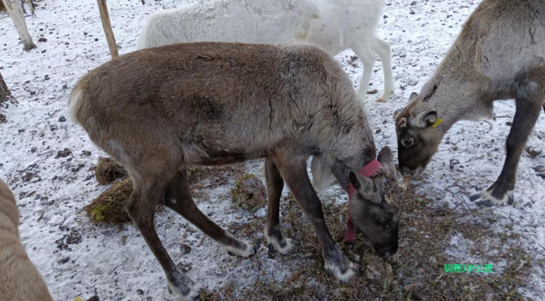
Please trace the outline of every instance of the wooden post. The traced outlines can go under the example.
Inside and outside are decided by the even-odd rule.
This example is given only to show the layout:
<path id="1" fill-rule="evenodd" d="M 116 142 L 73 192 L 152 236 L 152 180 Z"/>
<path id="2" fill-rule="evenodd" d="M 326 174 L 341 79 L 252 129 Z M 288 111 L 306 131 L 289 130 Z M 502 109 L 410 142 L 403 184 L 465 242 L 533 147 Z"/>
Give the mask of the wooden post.
<path id="1" fill-rule="evenodd" d="M 110 21 L 106 3 L 106 0 L 97 0 L 100 12 L 102 23 L 105 33 L 108 45 L 112 58 L 113 59 L 119 56 L 118 51 Z"/>

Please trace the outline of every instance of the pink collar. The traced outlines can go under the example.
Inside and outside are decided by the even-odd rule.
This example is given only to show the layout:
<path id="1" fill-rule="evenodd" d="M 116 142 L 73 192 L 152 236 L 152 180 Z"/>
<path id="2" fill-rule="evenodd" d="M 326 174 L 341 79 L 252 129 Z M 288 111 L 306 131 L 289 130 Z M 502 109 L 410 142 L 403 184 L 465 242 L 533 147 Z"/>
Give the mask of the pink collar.
<path id="1" fill-rule="evenodd" d="M 376 159 L 375 159 L 369 163 L 362 168 L 358 173 L 368 178 L 372 176 L 380 167 L 382 167 L 381 163 Z M 356 233 L 356 229 L 351 217 L 348 209 L 347 214 L 348 218 L 346 235 L 344 241 L 347 242 L 354 242 Z M 348 191 L 349 197 L 349 205 L 355 192 L 355 188 L 350 184 Z"/>

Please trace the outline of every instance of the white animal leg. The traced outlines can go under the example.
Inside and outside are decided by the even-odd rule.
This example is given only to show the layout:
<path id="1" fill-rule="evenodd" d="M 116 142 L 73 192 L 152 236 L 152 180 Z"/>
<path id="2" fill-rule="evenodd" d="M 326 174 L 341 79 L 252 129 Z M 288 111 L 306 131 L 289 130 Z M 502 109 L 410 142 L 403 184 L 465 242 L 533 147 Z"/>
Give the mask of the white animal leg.
<path id="1" fill-rule="evenodd" d="M 379 56 L 383 66 L 384 78 L 384 89 L 382 98 L 375 100 L 378 102 L 387 102 L 395 90 L 395 84 L 393 78 L 392 66 L 391 59 L 391 47 L 388 42 L 384 41 L 377 37 L 375 37 L 375 40 L 370 44 L 371 50 Z"/>
<path id="2" fill-rule="evenodd" d="M 375 59 L 375 55 L 368 46 L 364 45 L 359 45 L 355 47 L 354 46 L 353 50 L 358 56 L 362 63 L 364 68 L 360 86 L 358 94 L 358 98 L 363 105 L 364 103 L 372 72 L 374 67 Z"/>

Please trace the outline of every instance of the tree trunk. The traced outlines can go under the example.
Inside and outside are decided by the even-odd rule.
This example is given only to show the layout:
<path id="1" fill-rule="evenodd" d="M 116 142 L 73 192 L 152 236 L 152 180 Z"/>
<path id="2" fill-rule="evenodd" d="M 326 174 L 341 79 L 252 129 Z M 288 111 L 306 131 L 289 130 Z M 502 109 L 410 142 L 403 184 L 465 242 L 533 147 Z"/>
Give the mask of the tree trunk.
<path id="1" fill-rule="evenodd" d="M 15 101 L 4 80 L 0 72 L 0 109 L 2 109 L 2 107 L 7 107 L 7 102 L 15 103 Z M 2 123 L 6 122 L 6 117 L 2 114 L 0 112 L 0 123 Z"/>
<path id="2" fill-rule="evenodd" d="M 113 59 L 119 56 L 118 51 L 110 21 L 110 20 L 106 3 L 106 0 L 97 0 L 103 27 L 106 37 L 108 45 L 111 55 L 112 59 Z"/>
<path id="3" fill-rule="evenodd" d="M 16 28 L 23 43 L 25 52 L 35 48 L 36 48 L 28 31 L 24 17 L 22 11 L 21 5 L 19 5 L 17 0 L 2 0 L 6 9 Z"/>

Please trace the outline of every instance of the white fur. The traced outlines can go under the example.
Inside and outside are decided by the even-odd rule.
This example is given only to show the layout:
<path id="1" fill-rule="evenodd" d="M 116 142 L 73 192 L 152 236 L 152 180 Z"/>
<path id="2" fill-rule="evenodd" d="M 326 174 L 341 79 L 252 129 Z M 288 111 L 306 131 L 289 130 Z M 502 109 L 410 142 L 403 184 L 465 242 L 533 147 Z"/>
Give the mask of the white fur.
<path id="1" fill-rule="evenodd" d="M 508 205 L 509 198 L 514 199 L 514 191 L 509 191 L 504 195 L 502 199 L 498 199 L 491 195 L 493 191 L 486 191 L 481 194 L 480 198 L 474 201 L 474 203 L 477 203 L 483 201 L 491 201 L 494 206 L 499 206 Z"/>
<path id="2" fill-rule="evenodd" d="M 386 101 L 394 91 L 394 84 L 391 66 L 390 45 L 375 35 L 375 29 L 381 16 L 384 0 L 266 0 L 214 0 L 173 9 L 157 11 L 147 21 L 135 48 L 140 49 L 177 43 L 206 41 L 274 44 L 298 42 L 306 42 L 318 45 L 333 55 L 350 48 L 358 55 L 364 67 L 358 98 L 363 102 L 366 95 L 376 56 L 382 60 L 385 80 L 382 100 Z"/>
<path id="3" fill-rule="evenodd" d="M 243 241 L 243 243 L 247 246 L 245 251 L 241 251 L 240 249 L 234 248 L 230 246 L 228 246 L 222 245 L 222 248 L 227 252 L 229 252 L 242 257 L 248 257 L 256 253 L 255 252 L 255 251 L 252 244 L 251 243 L 247 241 Z"/>
<path id="4" fill-rule="evenodd" d="M 242 257 L 248 257 L 256 253 L 255 252 L 253 245 L 248 241 L 245 240 L 241 242 L 246 245 L 246 249 L 243 251 L 239 249 L 224 245 L 220 243 L 220 245 L 227 253 L 231 253 Z M 236 239 L 233 235 L 227 232 L 227 236 L 232 237 L 230 238 Z"/>
<path id="5" fill-rule="evenodd" d="M 322 157 L 317 156 L 313 156 L 311 163 L 311 170 L 313 182 L 313 187 L 318 193 L 323 191 L 331 184 L 333 176 L 330 167 L 324 164 Z"/>
<path id="6" fill-rule="evenodd" d="M 352 268 L 355 265 L 352 263 L 350 263 L 350 268 L 344 273 L 341 272 L 339 267 L 333 263 L 325 261 L 325 269 L 332 274 L 339 280 L 344 282 L 348 282 L 355 277 L 356 274 Z"/>
<path id="7" fill-rule="evenodd" d="M 167 287 L 169 292 L 177 295 L 179 300 L 182 301 L 191 301 L 195 300 L 199 296 L 199 292 L 201 289 L 200 285 L 198 284 L 193 283 L 191 286 L 190 291 L 188 295 L 184 296 L 178 288 L 172 284 L 167 279 Z"/>
<path id="8" fill-rule="evenodd" d="M 69 97 L 68 110 L 68 116 L 72 123 L 79 124 L 79 120 L 78 122 L 76 115 L 78 110 L 81 104 L 81 101 L 83 97 L 83 92 L 79 86 L 78 85 L 71 93 Z"/>
<path id="9" fill-rule="evenodd" d="M 288 255 L 289 254 L 294 250 L 295 246 L 293 242 L 293 239 L 288 238 L 284 238 L 285 242 L 286 242 L 286 246 L 282 248 L 279 241 L 274 237 L 271 237 L 267 236 L 267 243 L 272 245 L 273 246 L 275 250 L 284 255 Z"/>

